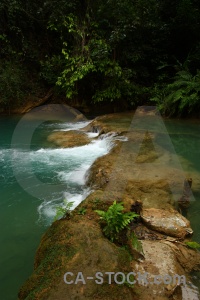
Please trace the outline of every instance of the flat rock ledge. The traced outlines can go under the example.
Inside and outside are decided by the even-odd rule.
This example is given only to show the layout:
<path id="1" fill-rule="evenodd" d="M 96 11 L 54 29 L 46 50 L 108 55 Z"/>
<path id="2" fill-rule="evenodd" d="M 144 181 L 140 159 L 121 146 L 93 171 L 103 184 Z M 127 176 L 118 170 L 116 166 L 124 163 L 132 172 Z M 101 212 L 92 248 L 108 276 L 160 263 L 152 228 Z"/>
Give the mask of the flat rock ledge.
<path id="1" fill-rule="evenodd" d="M 190 226 L 190 222 L 183 216 L 177 211 L 173 210 L 167 210 L 154 208 L 150 208 L 148 209 L 144 209 L 141 216 L 144 223 L 149 227 L 154 230 L 165 234 L 174 237 L 181 238 L 185 238 L 185 236 L 190 235 L 193 233 L 193 232 Z"/>
<path id="2" fill-rule="evenodd" d="M 91 141 L 87 134 L 82 131 L 72 130 L 68 131 L 58 131 L 54 132 L 48 136 L 48 141 L 53 143 L 58 146 L 65 148 L 72 147 L 76 147 L 85 145 L 90 143 Z"/>

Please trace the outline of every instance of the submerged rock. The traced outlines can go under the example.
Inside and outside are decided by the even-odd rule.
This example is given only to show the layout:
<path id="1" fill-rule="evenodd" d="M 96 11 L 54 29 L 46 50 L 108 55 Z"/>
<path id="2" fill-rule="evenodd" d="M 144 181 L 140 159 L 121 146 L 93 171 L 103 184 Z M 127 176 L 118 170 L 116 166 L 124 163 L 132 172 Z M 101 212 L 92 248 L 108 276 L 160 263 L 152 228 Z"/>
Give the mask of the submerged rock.
<path id="1" fill-rule="evenodd" d="M 153 208 L 148 208 L 150 209 L 144 209 L 141 215 L 142 219 L 146 225 L 150 227 L 152 229 L 174 237 L 183 238 L 187 235 L 193 233 L 192 229 L 190 227 L 190 222 L 184 217 L 176 211 L 174 210 L 169 210 L 171 211 L 166 210 Z"/>

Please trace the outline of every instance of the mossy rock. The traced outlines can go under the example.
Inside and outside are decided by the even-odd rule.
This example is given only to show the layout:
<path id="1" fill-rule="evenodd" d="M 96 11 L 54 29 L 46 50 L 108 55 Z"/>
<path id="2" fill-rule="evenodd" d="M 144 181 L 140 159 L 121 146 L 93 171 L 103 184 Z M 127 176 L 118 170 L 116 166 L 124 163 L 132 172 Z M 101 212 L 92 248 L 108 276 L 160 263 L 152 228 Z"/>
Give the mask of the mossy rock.
<path id="1" fill-rule="evenodd" d="M 104 284 L 100 285 L 96 284 L 94 280 L 88 280 L 85 286 L 81 283 L 69 285 L 64 282 L 64 274 L 71 271 L 75 276 L 80 272 L 84 273 L 84 278 L 95 275 L 97 271 L 105 274 L 105 272 L 120 272 L 127 273 L 131 271 L 130 264 L 130 256 L 128 252 L 112 243 L 103 236 L 100 226 L 96 221 L 88 219 L 88 215 L 81 216 L 75 215 L 70 219 L 62 219 L 53 223 L 43 237 L 39 247 L 37 251 L 34 266 L 34 272 L 21 288 L 18 299 L 23 300 L 46 300 L 57 299 L 61 300 L 68 299 L 116 299 L 134 299 L 134 289 L 124 285 L 119 285 L 114 282 L 110 284 L 104 280 Z"/>

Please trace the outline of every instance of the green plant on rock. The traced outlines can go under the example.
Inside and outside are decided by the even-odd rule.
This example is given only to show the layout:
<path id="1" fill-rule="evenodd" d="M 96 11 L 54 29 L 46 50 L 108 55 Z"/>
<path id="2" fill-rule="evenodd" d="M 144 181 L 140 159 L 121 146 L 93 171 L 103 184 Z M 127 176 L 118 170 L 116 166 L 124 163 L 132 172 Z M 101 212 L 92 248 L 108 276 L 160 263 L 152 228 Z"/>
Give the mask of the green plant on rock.
<path id="1" fill-rule="evenodd" d="M 138 239 L 136 235 L 132 232 L 130 235 L 131 243 L 133 248 L 140 253 L 144 254 L 143 251 L 142 245 L 140 241 Z"/>
<path id="2" fill-rule="evenodd" d="M 129 277 L 129 280 L 125 279 L 123 283 L 123 285 L 129 287 L 130 288 L 134 288 L 134 284 L 135 278 L 133 274 L 132 273 Z M 124 279 L 122 277 L 121 275 L 121 279 Z M 127 278 L 127 273 L 126 276 Z"/>
<path id="3" fill-rule="evenodd" d="M 79 215 L 85 215 L 87 210 L 87 209 L 83 207 L 79 209 L 78 212 Z"/>
<path id="4" fill-rule="evenodd" d="M 71 202 L 66 199 L 65 198 L 63 205 L 64 206 L 57 206 L 56 209 L 56 214 L 54 218 L 54 222 L 55 221 L 62 218 L 67 215 L 71 216 L 69 215 L 71 215 L 71 210 L 74 203 L 73 201 Z"/>
<path id="5" fill-rule="evenodd" d="M 93 206 L 93 210 L 96 208 L 98 208 L 98 206 L 100 203 L 100 199 L 98 198 L 96 198 L 92 200 Z"/>
<path id="6" fill-rule="evenodd" d="M 186 245 L 190 248 L 195 249 L 199 249 L 200 248 L 200 244 L 194 241 L 190 241 L 192 242 L 185 242 Z"/>
<path id="7" fill-rule="evenodd" d="M 139 215 L 133 212 L 131 212 L 123 213 L 124 208 L 123 203 L 117 203 L 115 200 L 112 205 L 109 207 L 107 211 L 97 210 L 94 211 L 98 213 L 98 216 L 99 214 L 101 220 L 107 224 L 103 227 L 103 231 L 106 237 L 108 237 L 113 243 L 113 241 L 118 239 L 118 236 L 121 231 L 128 226 L 129 223 L 135 218 L 139 216 Z"/>

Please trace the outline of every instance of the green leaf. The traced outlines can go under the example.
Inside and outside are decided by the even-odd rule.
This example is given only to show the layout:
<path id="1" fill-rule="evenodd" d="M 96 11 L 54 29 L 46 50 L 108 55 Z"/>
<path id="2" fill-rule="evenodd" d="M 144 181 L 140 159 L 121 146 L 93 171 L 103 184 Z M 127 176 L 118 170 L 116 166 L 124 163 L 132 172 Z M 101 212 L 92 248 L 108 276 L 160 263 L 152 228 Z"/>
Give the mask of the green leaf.
<path id="1" fill-rule="evenodd" d="M 200 248 L 200 244 L 194 241 L 192 242 L 193 241 L 189 242 L 185 242 L 185 243 L 189 248 L 196 249 Z"/>

